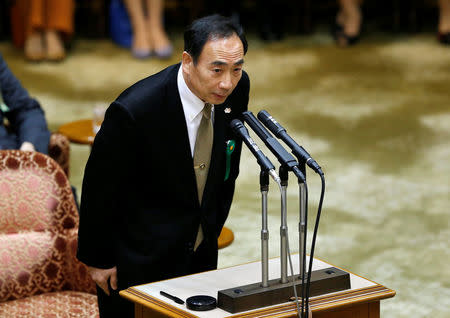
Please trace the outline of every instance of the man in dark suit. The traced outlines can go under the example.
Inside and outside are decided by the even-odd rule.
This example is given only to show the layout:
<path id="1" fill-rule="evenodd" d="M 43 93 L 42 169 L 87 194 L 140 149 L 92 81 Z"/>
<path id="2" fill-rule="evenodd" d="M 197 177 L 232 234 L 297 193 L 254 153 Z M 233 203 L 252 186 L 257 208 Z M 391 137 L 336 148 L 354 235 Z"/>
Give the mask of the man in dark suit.
<path id="1" fill-rule="evenodd" d="M 27 91 L 21 84 L 8 67 L 0 53 L 0 149 L 18 149 L 26 151 L 38 151 L 47 155 L 50 136 L 43 110 L 37 100 L 30 97 Z M 7 119 L 8 125 L 4 126 Z"/>
<path id="2" fill-rule="evenodd" d="M 119 297 L 116 291 L 134 285 L 215 269 L 217 265 L 217 240 L 229 212 L 239 168 L 241 145 L 229 127 L 230 122 L 247 110 L 250 85 L 248 75 L 242 70 L 247 44 L 241 27 L 231 20 L 217 15 L 213 15 L 194 21 L 184 34 L 185 45 L 181 64 L 173 65 L 135 84 L 123 92 L 108 108 L 101 128 L 95 139 L 85 171 L 81 204 L 78 250 L 78 258 L 90 267 L 90 273 L 98 286 L 99 305 L 101 317 L 133 317 L 133 304 Z M 209 154 L 206 164 L 195 161 L 199 148 L 204 149 L 210 138 Z M 201 127 L 212 127 L 207 137 L 200 133 Z M 205 173 L 205 181 L 199 181 L 199 172 Z M 236 141 L 235 147 L 229 145 Z"/>

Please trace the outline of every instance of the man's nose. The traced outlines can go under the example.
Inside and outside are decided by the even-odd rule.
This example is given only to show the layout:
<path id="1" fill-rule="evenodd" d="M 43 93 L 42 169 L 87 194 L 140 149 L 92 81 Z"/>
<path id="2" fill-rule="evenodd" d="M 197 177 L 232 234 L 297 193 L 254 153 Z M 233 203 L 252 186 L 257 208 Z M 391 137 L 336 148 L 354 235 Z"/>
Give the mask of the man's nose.
<path id="1" fill-rule="evenodd" d="M 232 88 L 233 84 L 231 80 L 231 78 L 230 74 L 225 74 L 221 80 L 219 84 L 219 87 L 220 89 L 229 90 Z"/>

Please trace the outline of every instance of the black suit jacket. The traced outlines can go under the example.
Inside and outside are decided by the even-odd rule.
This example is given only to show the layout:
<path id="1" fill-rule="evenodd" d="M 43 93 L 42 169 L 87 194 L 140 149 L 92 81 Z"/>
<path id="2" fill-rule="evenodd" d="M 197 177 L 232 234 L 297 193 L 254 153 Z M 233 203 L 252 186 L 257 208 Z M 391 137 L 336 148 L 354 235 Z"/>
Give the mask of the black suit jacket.
<path id="1" fill-rule="evenodd" d="M 189 266 L 193 253 L 193 247 L 200 222 L 204 231 L 204 244 L 207 252 L 204 256 L 205 269 L 215 269 L 217 265 L 217 239 L 228 215 L 234 191 L 235 181 L 239 171 L 239 163 L 242 144 L 231 131 L 229 124 L 233 118 L 240 118 L 243 111 L 247 110 L 249 95 L 249 78 L 245 72 L 234 91 L 223 104 L 215 106 L 214 121 L 214 139 L 210 169 L 201 206 L 198 201 L 195 175 L 184 114 L 177 86 L 177 74 L 181 64 L 177 64 L 141 81 L 124 91 L 108 109 L 102 126 L 96 137 L 85 171 L 82 191 L 78 249 L 78 258 L 88 265 L 101 268 L 118 267 L 119 289 L 134 285 L 189 274 Z M 224 182 L 226 166 L 226 140 L 236 140 L 236 147 L 231 156 L 231 169 L 229 178 Z M 225 112 L 226 108 L 232 109 L 230 113 Z"/>

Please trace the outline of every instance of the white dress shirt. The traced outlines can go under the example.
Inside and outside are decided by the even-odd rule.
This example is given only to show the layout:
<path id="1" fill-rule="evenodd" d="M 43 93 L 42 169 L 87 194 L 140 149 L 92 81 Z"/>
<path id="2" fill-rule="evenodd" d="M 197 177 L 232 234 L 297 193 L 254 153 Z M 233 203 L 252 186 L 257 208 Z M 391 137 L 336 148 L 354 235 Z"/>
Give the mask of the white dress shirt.
<path id="1" fill-rule="evenodd" d="M 189 139 L 192 157 L 193 158 L 196 139 L 198 130 L 202 117 L 202 111 L 204 107 L 205 102 L 196 96 L 188 87 L 184 79 L 182 72 L 182 66 L 181 64 L 178 74 L 177 79 L 178 89 L 184 112 Z M 211 117 L 214 113 L 214 105 L 212 105 L 212 112 Z"/>

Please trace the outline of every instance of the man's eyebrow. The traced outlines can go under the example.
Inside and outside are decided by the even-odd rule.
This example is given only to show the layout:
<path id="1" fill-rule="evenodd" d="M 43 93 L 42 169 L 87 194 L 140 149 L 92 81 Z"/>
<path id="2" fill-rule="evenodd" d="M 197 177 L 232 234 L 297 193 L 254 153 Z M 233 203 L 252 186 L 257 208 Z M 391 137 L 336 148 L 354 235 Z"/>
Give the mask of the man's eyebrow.
<path id="1" fill-rule="evenodd" d="M 228 63 L 221 61 L 213 61 L 211 64 L 211 65 L 218 66 L 226 65 Z"/>
<path id="2" fill-rule="evenodd" d="M 220 61 L 216 60 L 218 61 L 214 61 L 210 64 L 216 66 L 220 66 L 227 65 L 227 63 L 223 61 Z M 233 64 L 236 65 L 240 65 L 244 64 L 244 60 L 242 59 L 241 59 L 235 63 Z"/>

